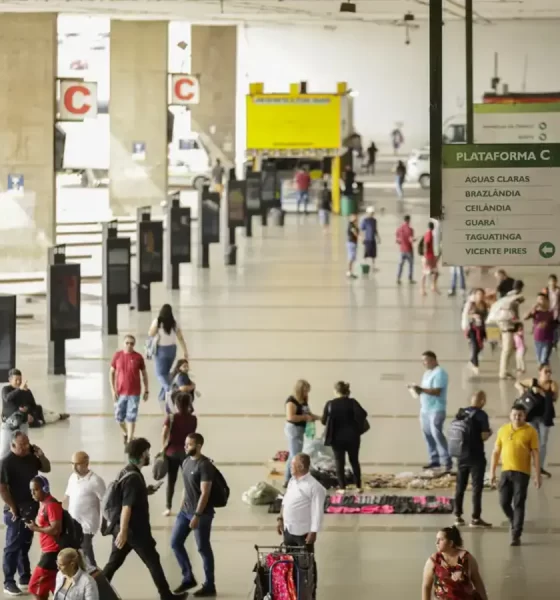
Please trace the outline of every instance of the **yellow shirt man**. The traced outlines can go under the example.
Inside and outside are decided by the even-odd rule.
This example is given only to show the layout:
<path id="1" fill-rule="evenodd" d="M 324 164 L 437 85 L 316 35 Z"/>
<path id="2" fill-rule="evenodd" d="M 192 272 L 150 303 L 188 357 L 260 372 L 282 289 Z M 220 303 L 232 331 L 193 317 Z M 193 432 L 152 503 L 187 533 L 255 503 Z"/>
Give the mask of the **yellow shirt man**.
<path id="1" fill-rule="evenodd" d="M 498 430 L 496 444 L 496 449 L 501 450 L 501 455 L 502 471 L 516 471 L 531 475 L 531 463 L 532 451 L 539 449 L 539 440 L 537 430 L 527 423 L 515 429 L 511 423 L 504 425 Z"/>

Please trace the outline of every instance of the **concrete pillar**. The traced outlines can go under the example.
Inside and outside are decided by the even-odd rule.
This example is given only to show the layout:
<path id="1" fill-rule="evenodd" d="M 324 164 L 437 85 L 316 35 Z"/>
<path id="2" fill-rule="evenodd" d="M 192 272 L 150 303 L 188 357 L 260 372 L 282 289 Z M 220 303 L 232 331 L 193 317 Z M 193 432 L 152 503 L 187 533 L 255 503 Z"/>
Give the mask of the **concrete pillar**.
<path id="1" fill-rule="evenodd" d="M 0 272 L 44 272 L 47 265 L 47 249 L 54 242 L 56 214 L 54 162 L 54 131 L 57 63 L 57 15 L 49 13 L 2 13 L 0 21 L 0 204 L 3 213 L 0 222 Z M 9 175 L 23 175 L 23 191 L 13 192 L 7 190 Z"/>
<path id="2" fill-rule="evenodd" d="M 211 26 L 193 25 L 191 32 L 191 71 L 193 75 L 200 75 L 201 99 L 200 104 L 191 106 L 193 130 L 202 135 L 204 140 L 210 147 L 213 159 L 220 158 L 225 166 L 232 167 L 235 160 L 236 87 L 237 83 L 237 26 Z"/>
<path id="3" fill-rule="evenodd" d="M 137 207 L 159 204 L 167 195 L 167 171 L 168 49 L 168 21 L 111 21 L 110 73 L 110 98 L 109 102 L 110 122 L 110 206 L 114 216 L 133 215 Z"/>

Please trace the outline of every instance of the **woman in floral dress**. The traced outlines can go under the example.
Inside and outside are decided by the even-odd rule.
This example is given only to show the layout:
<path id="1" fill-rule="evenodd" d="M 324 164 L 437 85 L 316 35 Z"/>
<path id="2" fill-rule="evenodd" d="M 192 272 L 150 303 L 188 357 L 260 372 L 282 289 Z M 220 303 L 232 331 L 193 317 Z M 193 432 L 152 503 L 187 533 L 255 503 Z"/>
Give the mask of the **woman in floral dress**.
<path id="1" fill-rule="evenodd" d="M 438 532 L 436 539 L 437 552 L 428 559 L 424 569 L 422 589 L 422 600 L 429 600 L 433 597 L 439 600 L 488 600 L 484 584 L 480 575 L 477 562 L 473 556 L 463 548 L 463 541 L 458 528 L 454 526 L 445 528 Z"/>

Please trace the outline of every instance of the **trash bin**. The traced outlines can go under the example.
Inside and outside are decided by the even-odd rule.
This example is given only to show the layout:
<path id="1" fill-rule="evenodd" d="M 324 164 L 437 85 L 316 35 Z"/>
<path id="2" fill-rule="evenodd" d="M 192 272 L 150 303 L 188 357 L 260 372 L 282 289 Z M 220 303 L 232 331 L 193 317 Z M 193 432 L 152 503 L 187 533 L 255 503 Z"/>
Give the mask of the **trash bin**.
<path id="1" fill-rule="evenodd" d="M 361 264 L 361 271 L 363 275 L 365 275 L 369 274 L 370 270 L 370 265 L 368 264 Z"/>
<path id="2" fill-rule="evenodd" d="M 357 212 L 356 200 L 354 196 L 343 195 L 341 201 L 341 216 L 348 216 Z"/>

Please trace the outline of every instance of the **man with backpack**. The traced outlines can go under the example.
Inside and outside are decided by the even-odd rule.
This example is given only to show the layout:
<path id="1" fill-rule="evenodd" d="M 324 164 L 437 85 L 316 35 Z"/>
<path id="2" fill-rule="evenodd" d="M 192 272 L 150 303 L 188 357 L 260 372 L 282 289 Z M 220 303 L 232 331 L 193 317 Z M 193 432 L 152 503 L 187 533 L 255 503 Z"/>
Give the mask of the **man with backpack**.
<path id="1" fill-rule="evenodd" d="M 109 583 L 118 569 L 122 566 L 129 553 L 133 550 L 148 568 L 158 591 L 160 600 L 186 599 L 187 593 L 172 594 L 163 570 L 151 529 L 148 496 L 154 493 L 162 485 L 146 485 L 141 469 L 150 464 L 150 442 L 144 438 L 136 438 L 128 443 L 127 450 L 129 461 L 116 480 L 109 485 L 103 501 L 103 516 L 102 535 L 113 535 L 113 544 L 111 554 L 103 572 Z"/>
<path id="2" fill-rule="evenodd" d="M 470 475 L 472 484 L 472 497 L 473 509 L 470 527 L 477 528 L 488 528 L 492 526 L 481 518 L 482 509 L 481 504 L 485 473 L 487 463 L 484 450 L 484 442 L 491 436 L 492 432 L 490 428 L 488 415 L 483 409 L 486 403 L 486 395 L 484 391 L 478 391 L 472 397 L 470 406 L 459 410 L 455 419 L 451 424 L 448 434 L 448 443 L 451 456 L 457 459 L 458 465 L 455 498 L 455 526 L 464 526 L 465 522 L 463 518 L 463 500 Z"/>
<path id="3" fill-rule="evenodd" d="M 229 492 L 225 481 L 211 460 L 202 454 L 204 439 L 200 433 L 193 433 L 188 435 L 185 446 L 187 457 L 182 466 L 183 483 L 184 483 L 183 505 L 177 517 L 171 537 L 171 546 L 182 572 L 182 582 L 174 593 L 185 592 L 197 585 L 185 546 L 186 540 L 192 529 L 195 535 L 198 550 L 202 558 L 205 577 L 205 583 L 194 593 L 194 597 L 216 597 L 214 570 L 214 556 L 210 540 L 212 524 L 216 507 L 225 506 Z"/>

